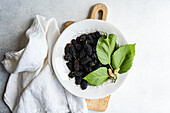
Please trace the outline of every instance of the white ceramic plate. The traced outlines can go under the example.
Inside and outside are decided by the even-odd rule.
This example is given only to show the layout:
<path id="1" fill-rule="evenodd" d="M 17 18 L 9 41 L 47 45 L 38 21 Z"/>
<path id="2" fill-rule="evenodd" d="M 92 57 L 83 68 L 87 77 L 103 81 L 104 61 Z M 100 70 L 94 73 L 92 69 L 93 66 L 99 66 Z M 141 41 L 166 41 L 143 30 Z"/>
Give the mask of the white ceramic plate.
<path id="1" fill-rule="evenodd" d="M 119 30 L 109 23 L 101 20 L 88 19 L 86 20 L 80 21 L 75 23 L 71 25 L 63 31 L 56 43 L 53 50 L 52 63 L 54 71 L 58 79 L 65 89 L 67 90 L 74 95 L 75 95 L 82 98 L 91 99 L 96 99 L 105 97 L 109 95 L 119 88 L 127 76 L 127 73 L 119 75 L 118 76 L 118 81 L 117 79 L 116 83 L 107 83 L 107 82 L 102 85 L 98 86 L 88 86 L 86 90 L 82 90 L 78 84 L 78 87 L 75 83 L 75 79 L 74 78 L 69 80 L 68 74 L 70 72 L 66 65 L 66 62 L 63 57 L 64 55 L 64 49 L 67 43 L 71 43 L 69 42 L 73 39 L 76 39 L 77 36 L 79 36 L 84 33 L 88 33 L 96 31 L 96 30 L 105 32 L 109 34 L 110 33 L 116 34 L 117 36 L 117 42 L 120 46 L 121 45 L 127 44 L 127 42 Z"/>

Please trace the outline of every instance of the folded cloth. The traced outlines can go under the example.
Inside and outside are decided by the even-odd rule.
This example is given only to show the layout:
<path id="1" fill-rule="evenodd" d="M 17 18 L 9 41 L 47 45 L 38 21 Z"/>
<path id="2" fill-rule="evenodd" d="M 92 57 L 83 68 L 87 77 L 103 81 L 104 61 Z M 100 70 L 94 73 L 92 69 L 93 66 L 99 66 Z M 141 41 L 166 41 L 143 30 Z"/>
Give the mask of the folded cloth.
<path id="1" fill-rule="evenodd" d="M 44 17 L 37 15 L 31 27 L 26 31 L 26 36 L 29 40 L 27 46 L 23 49 L 17 52 L 9 52 L 5 54 L 6 57 L 2 63 L 7 71 L 11 74 L 9 78 L 4 96 L 4 100 L 9 107 L 13 113 L 69 113 L 67 112 L 76 113 L 87 113 L 87 106 L 85 100 L 75 96 L 71 94 L 62 87 L 52 69 L 51 62 L 51 56 L 53 47 L 56 41 L 60 34 L 59 31 L 56 20 L 54 18 L 48 19 Z"/>

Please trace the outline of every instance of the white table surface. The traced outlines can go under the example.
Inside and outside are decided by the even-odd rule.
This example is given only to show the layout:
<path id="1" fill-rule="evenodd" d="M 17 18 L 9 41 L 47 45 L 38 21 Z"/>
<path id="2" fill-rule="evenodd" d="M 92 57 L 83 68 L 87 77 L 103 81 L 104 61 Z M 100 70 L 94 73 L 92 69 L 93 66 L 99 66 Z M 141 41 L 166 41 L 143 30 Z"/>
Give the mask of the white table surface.
<path id="1" fill-rule="evenodd" d="M 105 113 L 170 113 L 170 74 L 168 74 L 170 67 L 170 4 L 170 0 L 51 0 L 47 1 L 37 0 L 20 0 L 16 1 L 4 0 L 0 0 L 0 62 L 3 58 L 3 54 L 8 51 L 14 50 L 18 50 L 23 47 L 24 47 L 27 41 L 22 41 L 22 37 L 25 31 L 30 25 L 32 21 L 36 14 L 43 15 L 49 17 L 54 17 L 57 19 L 59 27 L 62 29 L 63 27 L 63 23 L 69 20 L 76 20 L 74 21 L 82 20 L 88 17 L 89 10 L 94 4 L 99 3 L 104 3 L 108 8 L 108 16 L 107 21 L 113 24 L 118 28 L 119 28 L 126 38 L 129 43 L 136 43 L 136 53 L 133 66 L 130 72 L 128 77 L 122 86 L 111 96 L 108 108 Z M 8 75 L 1 66 L 0 75 L 1 84 L 1 89 L 0 94 L 2 95 Z M 0 113 L 7 113 L 7 109 L 1 99 L 0 104 Z M 95 111 L 89 110 L 89 113 L 98 113 Z"/>

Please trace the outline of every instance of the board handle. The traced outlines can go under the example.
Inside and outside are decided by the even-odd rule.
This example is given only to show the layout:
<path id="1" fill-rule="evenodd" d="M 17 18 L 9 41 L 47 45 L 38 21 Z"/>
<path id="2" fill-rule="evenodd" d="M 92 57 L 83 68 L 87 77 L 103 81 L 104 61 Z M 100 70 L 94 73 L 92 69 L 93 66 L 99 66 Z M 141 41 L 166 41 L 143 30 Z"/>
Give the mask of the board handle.
<path id="1" fill-rule="evenodd" d="M 90 14 L 90 19 L 96 19 L 96 16 L 98 12 L 102 11 L 102 16 L 101 20 L 106 21 L 107 17 L 108 11 L 107 7 L 103 4 L 101 3 L 97 3 L 99 4 L 94 5 L 92 9 L 91 16 Z M 65 24 L 65 25 L 64 29 L 68 27 L 70 25 L 76 21 L 67 21 Z"/>
<path id="2" fill-rule="evenodd" d="M 101 10 L 102 12 L 102 16 L 101 20 L 102 20 L 106 21 L 107 17 L 108 11 L 107 7 L 103 4 L 101 3 L 99 3 L 95 5 L 94 6 L 91 13 L 90 18 L 91 19 L 96 19 L 97 12 L 98 14 Z"/>

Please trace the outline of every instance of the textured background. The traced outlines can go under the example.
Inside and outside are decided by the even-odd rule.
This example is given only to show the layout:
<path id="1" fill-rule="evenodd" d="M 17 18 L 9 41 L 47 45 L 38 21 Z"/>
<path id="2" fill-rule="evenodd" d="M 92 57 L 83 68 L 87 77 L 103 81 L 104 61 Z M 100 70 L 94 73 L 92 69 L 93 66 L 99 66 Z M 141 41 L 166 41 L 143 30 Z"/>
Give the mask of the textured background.
<path id="1" fill-rule="evenodd" d="M 132 68 L 127 79 L 120 89 L 113 94 L 112 95 L 106 113 L 169 113 L 170 109 L 170 87 L 170 77 L 168 74 L 170 59 L 170 52 L 169 54 L 170 46 L 169 47 L 170 39 L 170 0 L 0 0 L 0 61 L 2 61 L 6 52 L 19 50 L 25 46 L 28 41 L 24 35 L 26 30 L 31 25 L 32 21 L 36 14 L 37 14 L 49 17 L 54 17 L 58 22 L 59 27 L 62 31 L 63 25 L 66 21 L 71 20 L 79 21 L 87 18 L 89 13 L 89 9 L 96 3 L 103 3 L 107 6 L 109 11 L 107 21 L 113 24 L 122 31 L 129 43 L 136 43 L 136 54 L 133 67 Z M 10 112 L 4 103 L 2 99 L 4 91 L 9 75 L 4 69 L 0 63 L 0 113 L 10 113 Z M 89 113 L 93 113 L 94 111 L 89 110 Z"/>

